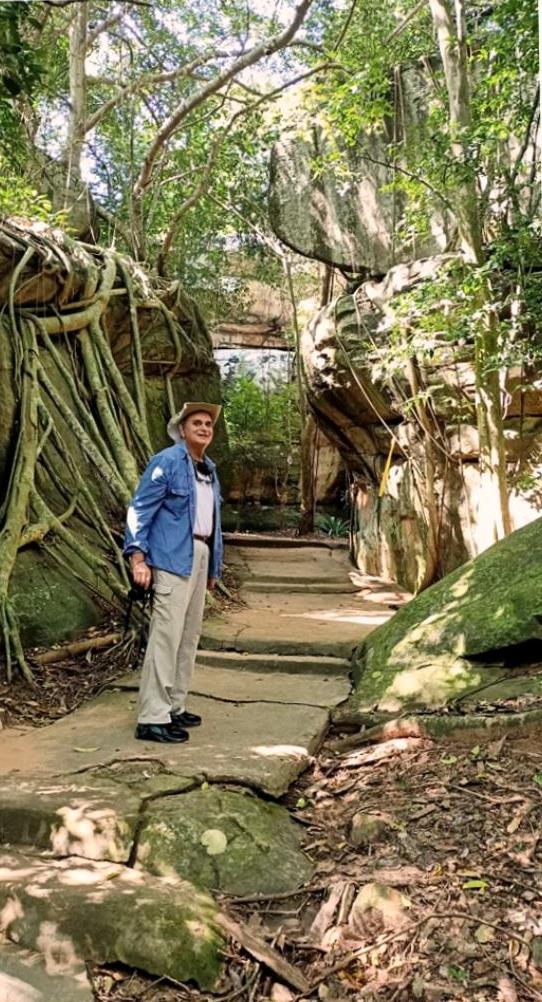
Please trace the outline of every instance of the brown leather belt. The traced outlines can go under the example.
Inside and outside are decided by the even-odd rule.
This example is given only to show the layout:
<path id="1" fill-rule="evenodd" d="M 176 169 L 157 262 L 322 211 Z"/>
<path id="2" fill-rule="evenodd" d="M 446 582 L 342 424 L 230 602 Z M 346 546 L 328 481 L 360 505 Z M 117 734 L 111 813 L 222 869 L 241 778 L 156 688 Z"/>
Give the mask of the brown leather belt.
<path id="1" fill-rule="evenodd" d="M 201 541 L 205 543 L 209 543 L 210 537 L 197 534 L 194 534 L 193 538 L 197 540 Z"/>

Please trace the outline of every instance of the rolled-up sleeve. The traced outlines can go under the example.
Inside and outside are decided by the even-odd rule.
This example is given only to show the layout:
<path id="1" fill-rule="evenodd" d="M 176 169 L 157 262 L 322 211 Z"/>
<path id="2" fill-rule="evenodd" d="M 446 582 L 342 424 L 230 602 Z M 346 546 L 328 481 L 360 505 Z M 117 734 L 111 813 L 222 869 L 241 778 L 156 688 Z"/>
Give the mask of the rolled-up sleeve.
<path id="1" fill-rule="evenodd" d="M 148 537 L 155 516 L 167 492 L 168 486 L 168 472 L 163 457 L 157 456 L 150 461 L 142 476 L 128 509 L 124 542 L 124 554 L 128 555 L 135 551 L 140 551 L 146 555 L 149 549 Z"/>

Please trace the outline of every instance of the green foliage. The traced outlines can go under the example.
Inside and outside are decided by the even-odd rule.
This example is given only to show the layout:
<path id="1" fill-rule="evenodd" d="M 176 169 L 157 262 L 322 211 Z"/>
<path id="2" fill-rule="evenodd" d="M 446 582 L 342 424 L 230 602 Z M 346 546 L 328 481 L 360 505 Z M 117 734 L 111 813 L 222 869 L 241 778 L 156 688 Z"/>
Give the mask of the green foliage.
<path id="1" fill-rule="evenodd" d="M 38 192 L 12 172 L 2 156 L 0 156 L 0 218 L 9 216 L 20 217 L 27 219 L 37 219 L 59 225 L 65 224 L 65 219 L 62 214 L 54 213 L 49 199 Z"/>
<path id="2" fill-rule="evenodd" d="M 343 538 L 349 536 L 349 522 L 337 516 L 331 515 L 317 515 L 315 521 L 316 528 L 321 532 L 331 537 L 338 538 Z"/>
<path id="3" fill-rule="evenodd" d="M 10 180 L 4 173 L 18 161 L 18 167 L 23 161 L 27 144 L 22 126 L 22 108 L 24 101 L 29 108 L 35 98 L 44 73 L 44 55 L 34 36 L 39 23 L 32 13 L 31 4 L 26 2 L 0 2 L 0 158 L 6 156 L 8 160 L 7 166 L 0 162 L 0 166 L 4 167 L 2 189 L 9 187 Z"/>
<path id="4" fill-rule="evenodd" d="M 39 23 L 31 14 L 31 4 L 22 0 L 16 2 L 0 2 L 0 107 L 22 94 L 32 96 L 44 72 L 43 55 L 40 50 L 35 50 L 23 31 L 39 27 Z"/>
<path id="5" fill-rule="evenodd" d="M 261 385 L 246 366 L 241 365 L 234 374 L 225 380 L 225 417 L 233 462 L 241 481 L 245 475 L 252 476 L 257 470 L 264 476 L 273 478 L 279 495 L 286 487 L 288 480 L 295 471 L 295 463 L 298 455 L 300 435 L 300 419 L 296 383 L 283 382 L 271 376 L 265 385 Z"/>

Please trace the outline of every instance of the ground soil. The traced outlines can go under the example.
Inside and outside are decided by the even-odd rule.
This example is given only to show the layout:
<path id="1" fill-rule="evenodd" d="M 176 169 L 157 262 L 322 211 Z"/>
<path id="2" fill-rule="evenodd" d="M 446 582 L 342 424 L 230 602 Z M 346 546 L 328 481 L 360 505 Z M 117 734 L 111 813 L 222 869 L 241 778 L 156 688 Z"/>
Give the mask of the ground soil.
<path id="1" fill-rule="evenodd" d="M 221 900 L 226 911 L 270 942 L 315 985 L 307 999 L 397 1002 L 424 999 L 434 1002 L 509 1002 L 542 998 L 542 869 L 542 752 L 536 734 L 511 736 L 474 746 L 465 739 L 436 744 L 413 739 L 408 743 L 395 741 L 340 755 L 327 746 L 285 801 L 305 830 L 305 848 L 316 864 L 312 883 L 299 894 L 260 901 Z M 150 1002 L 202 1002 L 217 997 L 120 969 L 96 968 L 91 973 L 99 1002 L 135 1002 L 143 997 Z M 288 1001 L 302 996 L 279 983 L 270 971 L 242 953 L 230 953 L 219 999 Z M 375 880 L 401 892 L 407 903 L 404 928 L 383 930 L 377 913 L 369 914 L 362 928 L 349 926 L 350 907 L 361 886 Z M 384 835 L 370 845 L 356 849 L 348 841 L 352 816 L 360 810 L 380 814 L 388 823 Z M 337 900 L 324 921 L 322 907 L 332 893 Z M 320 911 L 319 932 L 313 922 Z"/>

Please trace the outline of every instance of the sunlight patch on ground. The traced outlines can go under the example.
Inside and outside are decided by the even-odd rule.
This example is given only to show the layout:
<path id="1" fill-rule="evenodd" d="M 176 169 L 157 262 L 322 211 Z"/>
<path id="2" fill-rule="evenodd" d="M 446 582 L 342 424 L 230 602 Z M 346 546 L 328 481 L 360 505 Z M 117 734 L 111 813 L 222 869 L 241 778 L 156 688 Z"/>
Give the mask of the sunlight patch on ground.
<path id="1" fill-rule="evenodd" d="M 40 924 L 39 934 L 36 940 L 36 946 L 39 952 L 43 955 L 46 973 L 50 975 L 61 975 L 74 973 L 82 968 L 83 960 L 77 954 L 72 940 L 68 937 L 59 933 L 56 922 L 45 921 Z"/>
<path id="2" fill-rule="evenodd" d="M 119 856 L 116 845 L 117 837 L 123 828 L 126 832 L 126 825 L 120 824 L 115 812 L 111 809 L 93 809 L 90 804 L 84 804 L 77 807 L 62 807 L 57 812 L 63 823 L 53 834 L 51 840 L 52 850 L 61 855 L 80 855 L 89 859 L 99 859 L 108 853 L 118 860 Z"/>
<path id="3" fill-rule="evenodd" d="M 306 757 L 308 753 L 307 749 L 301 746 L 287 745 L 275 745 L 273 746 L 255 746 L 251 748 L 252 752 L 265 757 L 274 757 L 287 756 L 300 759 Z"/>
<path id="4" fill-rule="evenodd" d="M 374 626 L 380 625 L 388 621 L 390 617 L 390 612 L 384 612 L 360 611 L 356 609 L 323 609 L 297 613 L 287 612 L 282 614 L 282 618 L 320 620 L 326 622 L 334 622 L 357 623 Z"/>

